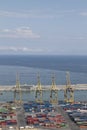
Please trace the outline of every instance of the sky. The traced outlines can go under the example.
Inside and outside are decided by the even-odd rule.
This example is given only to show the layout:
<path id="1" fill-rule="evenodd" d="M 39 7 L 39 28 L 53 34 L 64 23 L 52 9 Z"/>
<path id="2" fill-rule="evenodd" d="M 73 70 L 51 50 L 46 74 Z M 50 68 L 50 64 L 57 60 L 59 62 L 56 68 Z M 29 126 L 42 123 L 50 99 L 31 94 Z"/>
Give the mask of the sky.
<path id="1" fill-rule="evenodd" d="M 87 0 L 0 0 L 0 54 L 25 54 L 44 55 L 87 55 Z"/>

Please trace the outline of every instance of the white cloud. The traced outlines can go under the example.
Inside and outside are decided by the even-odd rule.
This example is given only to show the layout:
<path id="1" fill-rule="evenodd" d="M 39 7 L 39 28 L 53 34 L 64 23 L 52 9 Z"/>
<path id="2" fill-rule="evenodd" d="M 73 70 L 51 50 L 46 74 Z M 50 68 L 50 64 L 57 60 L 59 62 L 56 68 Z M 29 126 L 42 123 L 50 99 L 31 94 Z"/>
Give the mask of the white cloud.
<path id="1" fill-rule="evenodd" d="M 29 15 L 30 14 L 22 13 L 14 12 L 8 11 L 0 10 L 0 16 L 13 17 L 28 17 Z"/>
<path id="2" fill-rule="evenodd" d="M 24 18 L 52 18 L 53 16 L 53 15 L 40 11 L 28 11 L 14 12 L 6 11 L 0 10 L 0 16 L 11 17 Z"/>
<path id="3" fill-rule="evenodd" d="M 87 16 L 87 12 L 81 12 L 80 15 L 83 16 Z"/>
<path id="4" fill-rule="evenodd" d="M 31 29 L 28 27 L 19 27 L 21 28 L 11 29 L 6 29 L 0 30 L 0 37 L 3 38 L 32 38 L 32 39 L 36 38 L 40 38 L 40 35 L 33 33 Z"/>
<path id="5" fill-rule="evenodd" d="M 81 40 L 82 41 L 87 40 L 87 37 L 85 36 L 67 36 L 62 39 L 71 40 Z"/>
<path id="6" fill-rule="evenodd" d="M 0 51 L 3 52 L 3 51 L 10 52 L 18 52 L 29 53 L 33 53 L 44 52 L 45 50 L 44 49 L 40 49 L 39 47 L 39 49 L 26 47 L 22 47 L 8 46 L 0 46 Z"/>
<path id="7" fill-rule="evenodd" d="M 73 13 L 76 11 L 74 9 L 68 10 L 55 10 L 50 9 L 46 10 L 22 10 L 18 12 L 8 11 L 0 10 L 0 16 L 9 17 L 24 18 L 51 18 L 60 17 L 64 15 Z"/>

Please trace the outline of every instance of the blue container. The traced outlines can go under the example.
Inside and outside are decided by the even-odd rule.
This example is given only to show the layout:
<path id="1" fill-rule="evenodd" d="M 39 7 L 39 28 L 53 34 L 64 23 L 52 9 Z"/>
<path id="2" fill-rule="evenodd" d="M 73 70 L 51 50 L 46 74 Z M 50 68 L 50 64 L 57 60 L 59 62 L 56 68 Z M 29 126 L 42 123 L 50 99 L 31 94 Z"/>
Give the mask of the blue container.
<path id="1" fill-rule="evenodd" d="M 37 123 L 33 125 L 36 127 L 40 126 L 39 125 L 39 123 Z"/>
<path id="2" fill-rule="evenodd" d="M 45 124 L 47 121 L 47 123 L 51 121 L 48 119 L 44 120 Z"/>
<path id="3" fill-rule="evenodd" d="M 13 125 L 12 122 L 6 122 L 7 125 Z"/>
<path id="4" fill-rule="evenodd" d="M 33 106 L 31 107 L 37 107 L 37 104 L 35 103 L 31 105 Z"/>
<path id="5" fill-rule="evenodd" d="M 25 109 L 25 112 L 29 112 L 29 109 Z"/>

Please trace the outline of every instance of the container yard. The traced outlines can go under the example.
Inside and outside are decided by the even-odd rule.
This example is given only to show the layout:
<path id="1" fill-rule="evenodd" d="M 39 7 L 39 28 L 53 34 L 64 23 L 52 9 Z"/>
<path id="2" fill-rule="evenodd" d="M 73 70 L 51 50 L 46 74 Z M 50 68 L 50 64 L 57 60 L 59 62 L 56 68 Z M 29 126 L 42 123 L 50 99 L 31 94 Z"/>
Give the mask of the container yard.
<path id="1" fill-rule="evenodd" d="M 68 103 L 62 102 L 62 101 L 57 104 L 52 104 L 48 101 L 44 101 L 43 103 L 38 103 L 34 101 L 28 101 L 30 102 L 25 102 L 21 104 L 15 104 L 14 102 L 10 103 L 1 103 L 0 106 L 0 129 L 5 130 L 18 130 L 22 129 L 26 130 L 30 129 L 35 130 L 55 130 L 87 130 L 87 103 L 85 102 Z"/>
<path id="2" fill-rule="evenodd" d="M 29 103 L 24 103 L 20 105 L 17 105 L 13 103 L 2 103 L 0 109 L 0 129 L 7 129 L 5 130 L 12 129 L 10 130 L 15 129 L 45 129 L 68 129 L 69 127 L 65 119 L 58 109 L 57 106 L 53 105 L 48 102 L 41 103 L 31 102 L 27 102 Z"/>
<path id="3" fill-rule="evenodd" d="M 69 103 L 59 102 L 59 104 L 58 105 L 54 104 L 54 105 L 47 101 L 42 103 L 38 103 L 33 101 L 28 101 L 30 102 L 25 102 L 19 105 L 20 104 L 10 103 L 1 103 L 0 112 L 0 129 L 5 130 L 24 130 L 22 129 L 27 130 L 31 129 L 34 130 L 54 130 L 86 130 L 87 128 L 87 110 L 86 103 L 78 102 L 80 103 L 72 103 L 74 104 Z"/>
<path id="4" fill-rule="evenodd" d="M 6 127 L 12 126 L 16 126 L 17 124 L 17 119 L 16 110 L 13 108 L 16 108 L 12 105 L 7 103 L 1 103 L 0 106 L 0 128 L 4 129 L 2 128 L 6 129 Z"/>
<path id="5" fill-rule="evenodd" d="M 42 127 L 43 128 L 50 128 L 48 129 L 53 128 L 67 128 L 68 126 L 68 125 L 65 119 L 64 118 L 55 106 L 51 106 L 53 105 L 48 102 L 44 103 L 41 104 L 32 102 L 33 103 L 28 103 L 24 104 L 24 107 L 23 105 L 25 112 L 25 120 L 27 125 L 31 125 L 38 128 Z"/>

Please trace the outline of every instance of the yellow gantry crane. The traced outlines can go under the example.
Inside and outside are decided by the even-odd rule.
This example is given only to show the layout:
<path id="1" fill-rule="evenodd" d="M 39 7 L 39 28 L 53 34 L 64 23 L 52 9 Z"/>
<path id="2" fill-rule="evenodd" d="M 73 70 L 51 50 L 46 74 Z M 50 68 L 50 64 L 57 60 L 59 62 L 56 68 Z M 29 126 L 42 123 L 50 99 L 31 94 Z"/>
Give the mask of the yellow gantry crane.
<path id="1" fill-rule="evenodd" d="M 69 72 L 66 72 L 66 86 L 64 92 L 64 101 L 67 102 L 73 103 L 74 101 L 74 90 L 72 86 L 71 87 L 70 76 Z"/>
<path id="2" fill-rule="evenodd" d="M 16 86 L 14 92 L 14 102 L 17 104 L 21 104 L 22 102 L 22 94 L 20 86 L 19 77 L 18 73 L 17 72 L 16 79 Z"/>
<path id="3" fill-rule="evenodd" d="M 58 104 L 58 90 L 55 83 L 55 79 L 53 75 L 52 80 L 52 85 L 50 91 L 50 103 L 54 104 Z"/>
<path id="4" fill-rule="evenodd" d="M 41 103 L 43 102 L 42 97 L 42 88 L 40 80 L 40 76 L 38 74 L 38 81 L 35 94 L 35 98 L 36 102 Z"/>

